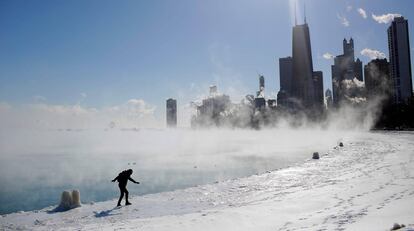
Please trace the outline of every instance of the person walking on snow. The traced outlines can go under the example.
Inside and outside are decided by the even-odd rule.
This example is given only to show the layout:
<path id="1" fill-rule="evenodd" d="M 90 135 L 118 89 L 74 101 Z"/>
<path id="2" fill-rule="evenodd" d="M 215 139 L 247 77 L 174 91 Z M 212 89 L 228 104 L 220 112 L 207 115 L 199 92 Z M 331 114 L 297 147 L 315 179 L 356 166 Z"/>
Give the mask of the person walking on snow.
<path id="1" fill-rule="evenodd" d="M 139 184 L 140 183 L 131 178 L 133 171 L 132 169 L 127 169 L 129 170 L 122 171 L 116 178 L 111 181 L 113 182 L 117 181 L 119 182 L 118 184 L 120 191 L 120 195 L 117 206 L 121 206 L 121 202 L 123 198 L 123 197 L 125 193 L 125 197 L 126 201 L 125 205 L 130 205 L 132 204 L 128 201 L 128 197 L 129 193 L 127 189 L 126 188 L 128 180 L 129 180 L 135 183 L 135 184 Z"/>

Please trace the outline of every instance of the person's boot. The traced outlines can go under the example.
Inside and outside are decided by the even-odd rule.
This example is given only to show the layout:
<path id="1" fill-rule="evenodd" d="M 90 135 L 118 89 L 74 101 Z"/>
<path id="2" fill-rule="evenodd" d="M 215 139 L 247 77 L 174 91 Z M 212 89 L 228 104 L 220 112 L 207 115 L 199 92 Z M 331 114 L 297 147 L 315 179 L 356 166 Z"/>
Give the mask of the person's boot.
<path id="1" fill-rule="evenodd" d="M 125 205 L 130 205 L 132 204 L 128 201 L 127 200 Z"/>
<path id="2" fill-rule="evenodd" d="M 118 201 L 117 205 L 118 207 L 121 206 L 121 202 L 123 197 L 123 194 L 121 194 Z"/>

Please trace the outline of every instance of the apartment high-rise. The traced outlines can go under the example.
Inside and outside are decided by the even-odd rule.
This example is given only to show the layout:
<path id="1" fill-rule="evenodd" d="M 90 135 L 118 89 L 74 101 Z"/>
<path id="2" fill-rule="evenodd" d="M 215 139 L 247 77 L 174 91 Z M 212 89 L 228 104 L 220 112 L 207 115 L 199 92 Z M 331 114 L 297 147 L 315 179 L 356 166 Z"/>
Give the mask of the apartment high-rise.
<path id="1" fill-rule="evenodd" d="M 322 71 L 314 71 L 313 73 L 314 97 L 314 106 L 322 108 L 324 104 L 324 100 L 323 83 L 323 75 Z"/>
<path id="2" fill-rule="evenodd" d="M 177 102 L 175 99 L 169 98 L 166 102 L 166 117 L 167 127 L 176 127 L 177 125 Z"/>
<path id="3" fill-rule="evenodd" d="M 388 29 L 388 44 L 389 52 L 390 68 L 390 72 L 393 84 L 393 93 L 394 103 L 398 103 L 396 104 L 407 102 L 412 96 L 412 83 L 411 62 L 410 51 L 409 38 L 408 21 L 402 17 L 396 17 L 391 24 Z"/>
<path id="4" fill-rule="evenodd" d="M 292 57 L 286 57 L 284 58 L 279 58 L 279 67 L 280 85 L 280 89 L 281 91 L 285 91 L 288 94 L 290 94 L 292 90 Z"/>

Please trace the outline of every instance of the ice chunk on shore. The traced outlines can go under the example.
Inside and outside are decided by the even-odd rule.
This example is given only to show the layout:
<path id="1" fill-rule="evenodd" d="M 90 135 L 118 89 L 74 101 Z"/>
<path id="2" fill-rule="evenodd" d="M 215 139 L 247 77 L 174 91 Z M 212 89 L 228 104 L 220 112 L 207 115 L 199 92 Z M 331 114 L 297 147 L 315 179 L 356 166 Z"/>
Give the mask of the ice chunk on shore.
<path id="1" fill-rule="evenodd" d="M 63 191 L 61 196 L 61 200 L 59 206 L 54 210 L 57 211 L 64 211 L 72 209 L 81 206 L 80 199 L 80 194 L 79 190 L 74 190 L 71 192 L 67 191 Z"/>

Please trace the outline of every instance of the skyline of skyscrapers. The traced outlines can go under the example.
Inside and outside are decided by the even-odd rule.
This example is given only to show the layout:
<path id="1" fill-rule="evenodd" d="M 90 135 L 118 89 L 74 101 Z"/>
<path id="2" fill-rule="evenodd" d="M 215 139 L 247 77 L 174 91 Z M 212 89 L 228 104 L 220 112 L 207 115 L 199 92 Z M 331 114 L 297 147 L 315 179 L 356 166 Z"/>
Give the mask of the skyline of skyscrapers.
<path id="1" fill-rule="evenodd" d="M 380 102 L 388 104 L 392 94 L 397 95 L 393 98 L 401 101 L 393 101 L 398 104 L 412 98 L 412 86 L 407 20 L 402 17 L 394 19 L 388 31 L 390 55 L 390 60 L 395 60 L 391 64 L 385 59 L 373 59 L 363 68 L 361 60 L 355 57 L 354 42 L 353 38 L 343 40 L 343 53 L 334 57 L 334 63 L 331 67 L 332 83 L 332 92 L 328 87 L 324 93 L 323 71 L 314 71 L 313 65 L 309 25 L 305 22 L 301 25 L 295 24 L 292 29 L 292 52 L 291 56 L 279 58 L 279 73 L 280 89 L 277 95 L 277 99 L 266 99 L 264 94 L 265 80 L 263 76 L 259 74 L 259 89 L 256 93 L 256 97 L 247 94 L 246 99 L 247 104 L 236 105 L 231 103 L 229 96 L 216 93 L 217 87 L 210 88 L 210 97 L 204 100 L 197 108 L 197 116 L 195 122 L 202 124 L 214 124 L 219 125 L 222 118 L 238 121 L 236 116 L 243 115 L 256 123 L 258 118 L 269 120 L 271 114 L 278 111 L 292 113 L 303 111 L 308 116 L 315 119 L 321 118 L 326 109 L 338 108 L 346 103 L 357 104 L 368 101 L 380 99 Z M 264 117 L 255 117 L 263 113 Z M 248 109 L 245 111 L 237 111 L 241 109 Z"/>

